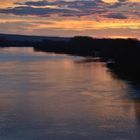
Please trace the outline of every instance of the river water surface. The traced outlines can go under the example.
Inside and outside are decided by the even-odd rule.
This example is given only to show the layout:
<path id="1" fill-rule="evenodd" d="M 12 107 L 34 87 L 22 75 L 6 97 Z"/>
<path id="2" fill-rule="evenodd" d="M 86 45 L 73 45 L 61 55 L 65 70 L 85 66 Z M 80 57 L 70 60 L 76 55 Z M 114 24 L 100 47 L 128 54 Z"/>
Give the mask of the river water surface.
<path id="1" fill-rule="evenodd" d="M 130 81 L 121 80 L 114 74 L 110 72 L 105 63 L 97 62 L 89 62 L 84 60 L 86 58 L 63 55 L 59 55 L 40 52 L 36 52 L 31 48 L 14 48 L 1 48 L 0 51 L 0 140 L 140 140 L 140 104 L 139 99 L 140 89 L 138 85 L 136 86 L 132 85 Z"/>

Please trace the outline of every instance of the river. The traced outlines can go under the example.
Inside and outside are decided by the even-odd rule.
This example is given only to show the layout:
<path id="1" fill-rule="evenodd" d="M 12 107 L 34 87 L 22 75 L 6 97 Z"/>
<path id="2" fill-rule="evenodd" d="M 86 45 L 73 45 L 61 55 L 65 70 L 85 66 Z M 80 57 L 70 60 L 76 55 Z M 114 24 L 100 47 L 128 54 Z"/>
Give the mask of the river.
<path id="1" fill-rule="evenodd" d="M 36 52 L 31 48 L 21 48 L 12 47 L 8 48 L 0 48 L 0 140 L 140 140 L 140 104 L 139 99 L 140 95 L 140 86 L 132 84 L 131 81 L 123 80 L 113 73 L 106 67 L 106 63 L 100 62 L 91 62 L 86 60 L 86 58 L 48 53 L 40 52 Z"/>

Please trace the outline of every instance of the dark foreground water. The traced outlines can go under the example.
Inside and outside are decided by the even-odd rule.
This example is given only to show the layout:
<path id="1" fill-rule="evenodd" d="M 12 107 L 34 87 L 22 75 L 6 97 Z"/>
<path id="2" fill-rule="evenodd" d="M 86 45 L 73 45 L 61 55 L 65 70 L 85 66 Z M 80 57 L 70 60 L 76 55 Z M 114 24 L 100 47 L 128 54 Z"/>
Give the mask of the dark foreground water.
<path id="1" fill-rule="evenodd" d="M 131 81 L 124 81 L 120 79 L 108 70 L 105 63 L 97 62 L 88 62 L 84 61 L 84 58 L 61 55 L 57 55 L 38 52 L 34 52 L 32 48 L 1 48 L 0 51 L 0 140 L 140 140 L 140 103 L 138 99 L 140 93 L 139 86 L 131 85 Z"/>

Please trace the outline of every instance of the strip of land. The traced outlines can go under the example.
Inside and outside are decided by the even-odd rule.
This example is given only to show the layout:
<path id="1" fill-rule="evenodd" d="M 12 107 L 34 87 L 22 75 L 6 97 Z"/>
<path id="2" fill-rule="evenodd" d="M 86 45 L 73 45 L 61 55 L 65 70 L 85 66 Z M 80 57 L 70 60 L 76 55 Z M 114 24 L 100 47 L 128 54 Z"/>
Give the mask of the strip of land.
<path id="1" fill-rule="evenodd" d="M 79 36 L 70 38 L 54 37 L 48 37 L 32 36 L 14 35 L 10 35 L 0 34 L 0 46 L 3 47 L 17 47 L 30 46 L 34 47 L 35 52 L 36 51 L 40 51 L 47 52 L 60 53 L 79 56 L 89 57 L 100 58 L 101 61 L 105 61 L 111 69 L 119 71 L 123 71 L 128 74 L 133 73 L 137 73 L 136 76 L 140 78 L 139 71 L 140 73 L 140 41 L 136 39 L 119 39 L 101 38 L 103 39 L 94 38 L 83 36 Z"/>

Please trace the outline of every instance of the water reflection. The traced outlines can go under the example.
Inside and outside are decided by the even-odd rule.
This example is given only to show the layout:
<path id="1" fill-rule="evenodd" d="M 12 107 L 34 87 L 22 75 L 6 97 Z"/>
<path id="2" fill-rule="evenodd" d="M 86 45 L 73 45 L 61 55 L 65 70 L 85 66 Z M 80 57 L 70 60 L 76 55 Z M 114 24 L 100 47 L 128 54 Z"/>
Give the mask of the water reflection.
<path id="1" fill-rule="evenodd" d="M 109 140 L 139 140 L 140 134 L 139 132 L 140 128 L 140 112 L 139 108 L 140 103 L 132 98 L 132 96 L 139 92 L 139 89 L 134 87 L 126 81 L 119 79 L 110 72 L 105 63 L 98 62 L 82 63 L 83 58 L 63 55 L 58 55 L 34 52 L 31 48 L 21 48 L 17 52 L 16 48 L 7 50 L 5 55 L 5 50 L 0 50 L 0 125 L 0 139 L 9 140 L 23 140 L 28 139 L 33 140 L 37 139 L 42 140 L 46 139 L 51 140 L 100 140 L 104 139 Z M 21 50 L 24 49 L 24 54 Z"/>

